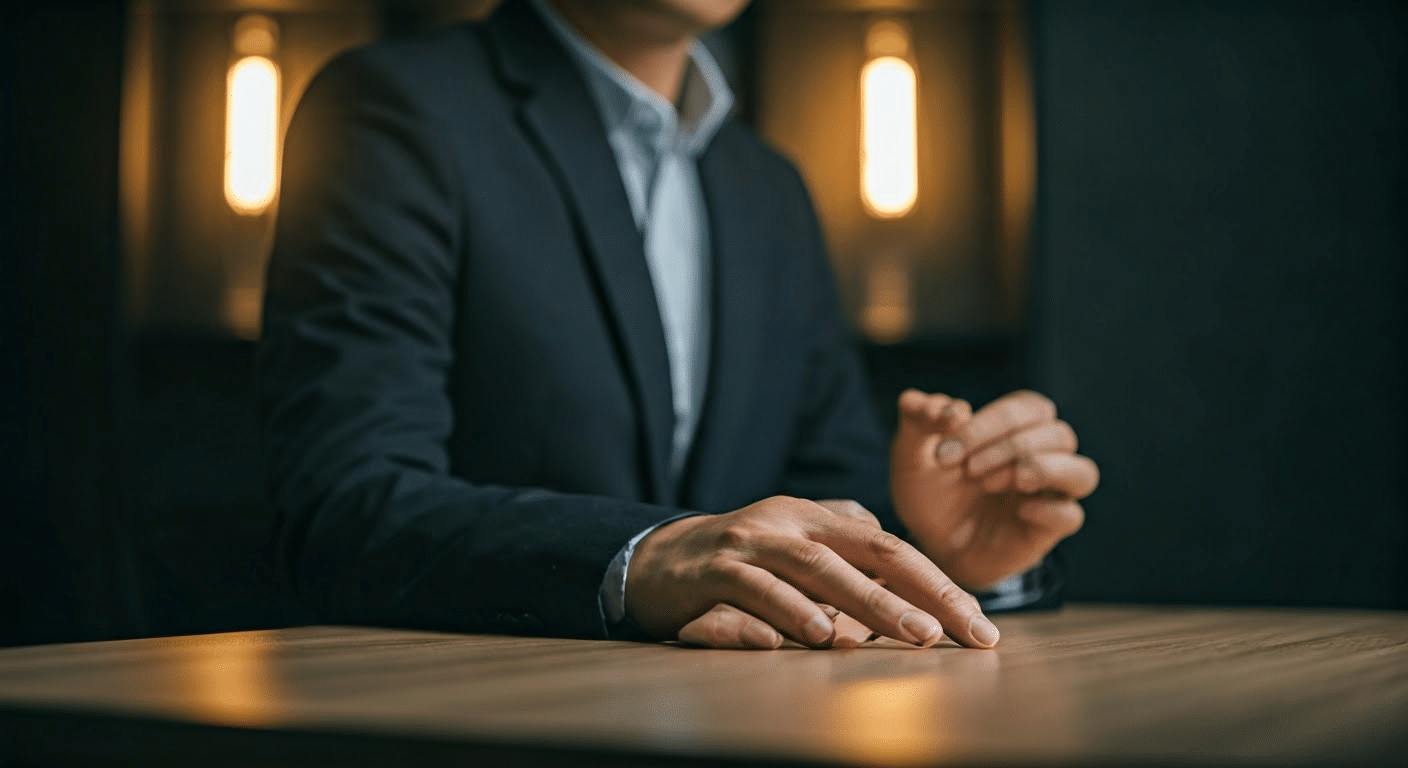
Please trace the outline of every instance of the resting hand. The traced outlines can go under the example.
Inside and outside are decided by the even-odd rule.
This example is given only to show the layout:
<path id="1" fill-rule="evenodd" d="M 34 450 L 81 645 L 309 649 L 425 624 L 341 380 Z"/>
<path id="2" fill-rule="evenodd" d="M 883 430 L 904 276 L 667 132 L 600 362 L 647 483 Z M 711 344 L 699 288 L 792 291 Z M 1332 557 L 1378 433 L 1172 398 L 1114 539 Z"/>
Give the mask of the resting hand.
<path id="1" fill-rule="evenodd" d="M 995 644 L 998 635 L 971 596 L 959 588 L 922 553 L 870 522 L 837 514 L 811 501 L 775 496 L 728 514 L 686 517 L 657 528 L 639 542 L 627 573 L 626 612 L 649 634 L 718 647 L 776 648 L 784 637 L 811 648 L 827 648 L 837 640 L 833 616 L 822 604 L 835 607 L 877 633 L 919 646 L 933 645 L 946 632 L 955 641 L 978 648 Z M 877 584 L 871 577 L 883 578 L 888 587 Z"/>
<path id="2" fill-rule="evenodd" d="M 897 512 L 922 550 L 959 584 L 978 591 L 1032 567 L 1062 539 L 1076 531 L 1083 524 L 1083 511 L 1078 501 L 1093 492 L 1100 476 L 1094 461 L 1076 454 L 1076 435 L 1069 425 L 1057 419 L 1052 401 L 1034 392 L 1022 391 L 1003 397 L 974 414 L 965 401 L 908 390 L 899 397 L 900 427 L 892 447 L 891 486 Z"/>
<path id="3" fill-rule="evenodd" d="M 720 603 L 704 614 L 685 625 L 678 634 L 679 640 L 690 644 L 718 648 L 753 649 L 775 649 L 781 639 L 775 630 L 760 620 L 727 603 Z M 826 604 L 818 604 L 832 620 L 835 627 L 834 647 L 854 647 L 869 641 L 875 634 L 866 626 Z M 838 515 L 859 521 L 877 529 L 881 528 L 878 519 L 858 502 L 847 499 L 816 500 L 818 505 Z"/>

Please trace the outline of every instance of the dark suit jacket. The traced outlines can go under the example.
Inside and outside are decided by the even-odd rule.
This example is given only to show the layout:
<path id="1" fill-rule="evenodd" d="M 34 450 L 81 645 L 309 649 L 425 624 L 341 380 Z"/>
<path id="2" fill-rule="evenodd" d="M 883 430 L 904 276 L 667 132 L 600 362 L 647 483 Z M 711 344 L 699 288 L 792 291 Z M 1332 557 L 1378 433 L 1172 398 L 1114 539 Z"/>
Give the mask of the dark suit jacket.
<path id="1" fill-rule="evenodd" d="M 872 417 L 809 199 L 794 168 L 741 126 L 726 124 L 698 163 L 713 235 L 713 343 L 707 400 L 694 447 L 678 488 L 666 474 L 673 415 L 665 343 L 640 235 L 594 103 L 574 65 L 526 3 L 509 0 L 488 22 L 372 46 L 337 58 L 311 84 L 289 128 L 276 241 L 270 265 L 259 368 L 269 498 L 279 519 L 280 548 L 297 589 L 324 620 L 587 637 L 605 635 L 597 597 L 607 564 L 633 535 L 684 510 L 723 513 L 777 493 L 809 498 L 850 497 L 882 512 L 887 506 L 886 445 Z"/>

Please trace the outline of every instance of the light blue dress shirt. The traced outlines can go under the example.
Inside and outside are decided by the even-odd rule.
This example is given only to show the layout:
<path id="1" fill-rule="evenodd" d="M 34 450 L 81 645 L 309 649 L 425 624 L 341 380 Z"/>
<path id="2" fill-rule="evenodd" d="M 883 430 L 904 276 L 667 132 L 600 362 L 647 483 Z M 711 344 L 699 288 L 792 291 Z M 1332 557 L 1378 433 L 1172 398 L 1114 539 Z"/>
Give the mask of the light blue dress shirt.
<path id="1" fill-rule="evenodd" d="M 670 367 L 674 420 L 669 470 L 672 481 L 679 481 L 692 444 L 704 402 L 709 363 L 710 329 L 710 244 L 707 212 L 698 176 L 697 161 L 731 110 L 735 99 L 714 57 L 697 40 L 690 49 L 678 106 L 660 96 L 596 50 L 542 0 L 533 0 L 534 6 L 576 62 L 598 107 L 643 243 L 661 317 Z M 615 624 L 624 617 L 625 575 L 636 544 L 652 527 L 634 537 L 612 562 L 601 591 L 602 608 L 609 623 Z"/>

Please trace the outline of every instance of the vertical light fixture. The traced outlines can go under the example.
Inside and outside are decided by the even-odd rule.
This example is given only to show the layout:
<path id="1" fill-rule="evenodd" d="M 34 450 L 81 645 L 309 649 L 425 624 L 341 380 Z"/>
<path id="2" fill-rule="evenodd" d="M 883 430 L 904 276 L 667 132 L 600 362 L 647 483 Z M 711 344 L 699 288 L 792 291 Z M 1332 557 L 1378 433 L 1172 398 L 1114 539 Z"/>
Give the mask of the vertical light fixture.
<path id="1" fill-rule="evenodd" d="M 883 20 L 870 25 L 866 42 L 868 60 L 861 72 L 861 195 L 867 209 L 874 217 L 885 219 L 902 217 L 914 207 L 918 193 L 916 74 L 910 59 L 910 38 L 907 28 L 897 21 Z"/>
<path id="2" fill-rule="evenodd" d="M 917 81 L 908 27 L 896 20 L 879 20 L 870 25 L 866 35 L 867 62 L 862 69 L 860 80 L 861 127 L 860 146 L 860 194 L 867 213 L 878 220 L 899 220 L 912 211 L 918 199 L 917 116 Z M 913 326 L 910 290 L 909 246 L 901 232 L 890 232 L 888 237 L 875 238 L 867 263 L 861 322 L 869 337 L 876 341 L 889 344 L 907 337 Z"/>
<path id="3" fill-rule="evenodd" d="M 256 216 L 264 213 L 273 202 L 277 192 L 280 71 L 271 58 L 277 47 L 278 28 L 273 20 L 261 14 L 248 14 L 240 18 L 234 26 L 233 47 L 236 59 L 229 69 L 227 79 L 224 190 L 226 200 L 232 209 L 241 215 Z"/>

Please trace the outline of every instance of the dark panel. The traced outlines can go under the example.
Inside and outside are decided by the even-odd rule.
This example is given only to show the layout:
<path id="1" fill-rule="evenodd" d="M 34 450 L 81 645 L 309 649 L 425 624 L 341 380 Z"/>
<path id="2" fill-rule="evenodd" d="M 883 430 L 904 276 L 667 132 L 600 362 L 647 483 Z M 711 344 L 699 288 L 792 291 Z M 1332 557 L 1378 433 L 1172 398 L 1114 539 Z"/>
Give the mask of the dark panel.
<path id="1" fill-rule="evenodd" d="M 135 378 L 130 443 L 123 457 L 133 523 L 141 534 L 136 544 L 146 634 L 189 634 L 288 625 L 307 621 L 275 569 L 272 557 L 273 525 L 261 495 L 257 406 L 253 385 L 253 342 L 202 337 L 160 337 L 147 335 L 132 344 Z"/>
<path id="2" fill-rule="evenodd" d="M 4 10 L 4 62 L 6 215 L 3 330 L 5 345 L 5 478 L 0 516 L 0 582 L 4 590 L 0 642 L 25 642 L 102 637 L 124 632 L 130 604 L 123 571 L 121 513 L 111 458 L 117 447 L 119 331 L 117 225 L 117 135 L 124 2 L 21 2 Z"/>
<path id="3" fill-rule="evenodd" d="M 1408 512 L 1401 483 L 1408 460 L 1404 398 L 1406 189 L 1404 83 L 1407 5 L 1393 2 L 1138 2 L 1100 0 L 1038 3 L 1034 23 L 1040 145 L 1034 345 L 1039 383 L 1055 396 L 1104 470 L 1104 485 L 1088 503 L 1088 528 L 1070 543 L 1073 598 L 1215 601 L 1408 607 Z"/>

